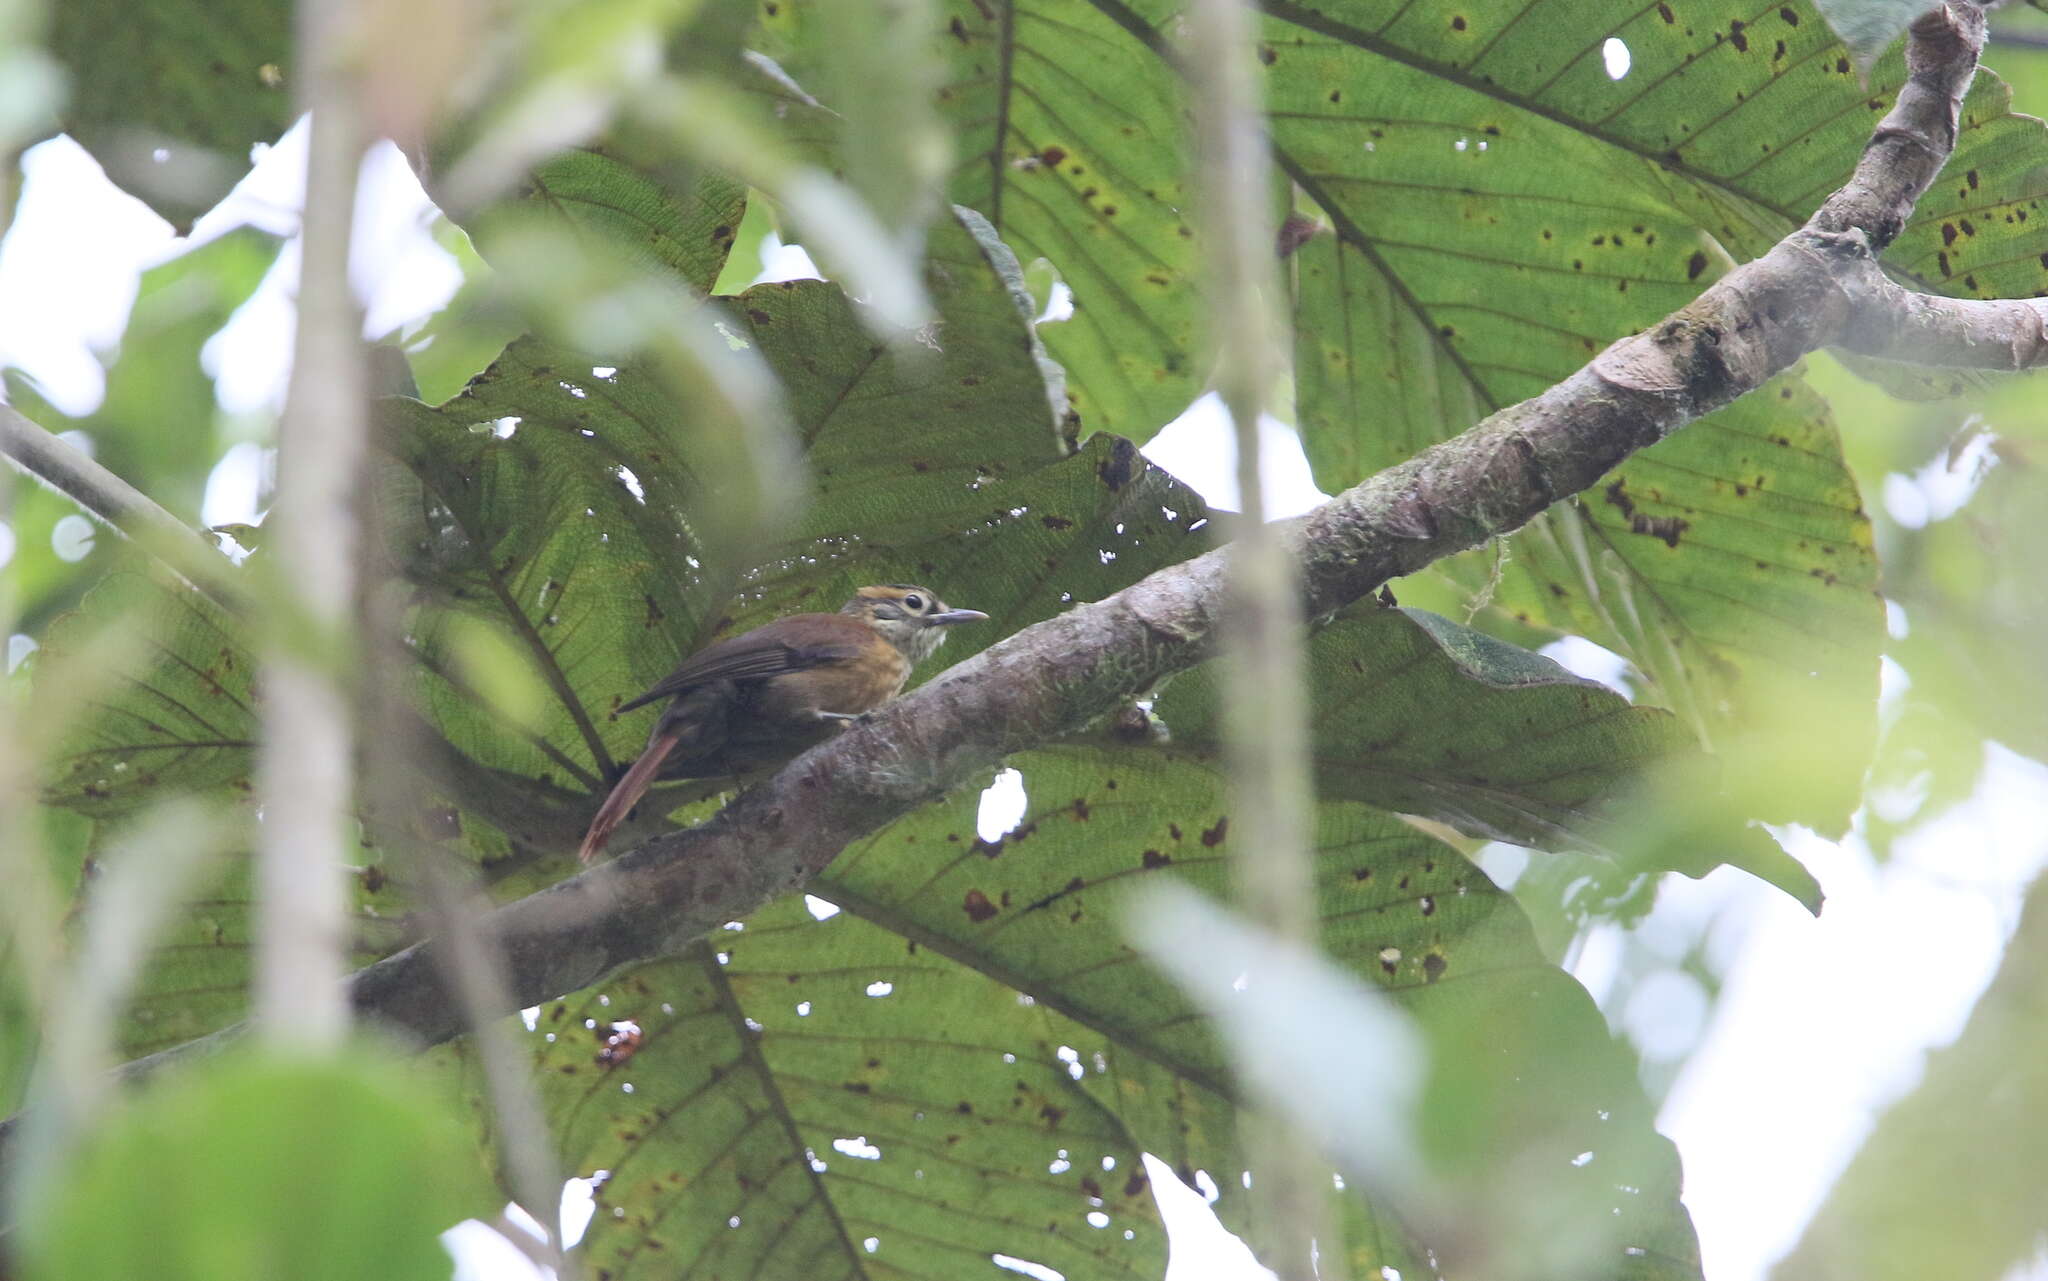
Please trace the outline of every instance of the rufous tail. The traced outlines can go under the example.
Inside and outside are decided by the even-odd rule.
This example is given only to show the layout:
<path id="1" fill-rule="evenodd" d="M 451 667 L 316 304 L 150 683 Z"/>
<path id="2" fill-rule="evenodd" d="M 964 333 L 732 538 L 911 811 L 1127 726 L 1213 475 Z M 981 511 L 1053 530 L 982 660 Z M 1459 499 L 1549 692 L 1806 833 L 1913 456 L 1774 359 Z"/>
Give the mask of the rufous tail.
<path id="1" fill-rule="evenodd" d="M 579 848 L 579 861 L 587 866 L 602 852 L 612 832 L 640 800 L 655 780 L 662 765 L 678 741 L 676 732 L 656 736 L 615 786 L 598 810 Z"/>

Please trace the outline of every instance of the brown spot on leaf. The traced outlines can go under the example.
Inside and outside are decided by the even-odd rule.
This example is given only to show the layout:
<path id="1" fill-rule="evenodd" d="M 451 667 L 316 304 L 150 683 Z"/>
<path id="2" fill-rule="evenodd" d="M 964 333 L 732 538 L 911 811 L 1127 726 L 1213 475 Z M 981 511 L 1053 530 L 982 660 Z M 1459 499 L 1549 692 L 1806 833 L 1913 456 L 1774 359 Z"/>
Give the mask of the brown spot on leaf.
<path id="1" fill-rule="evenodd" d="M 998 914 L 998 909 L 980 889 L 971 889 L 966 892 L 963 907 L 971 922 L 978 924 L 986 922 Z"/>
<path id="2" fill-rule="evenodd" d="M 1212 848 L 1222 843 L 1227 833 L 1229 820 L 1227 816 L 1220 816 L 1214 826 L 1203 831 L 1200 838 L 1203 845 Z"/>
<path id="3" fill-rule="evenodd" d="M 1631 520 L 1631 532 L 1657 537 L 1672 548 L 1678 547 L 1683 532 L 1689 527 L 1689 522 L 1679 517 L 1654 517 L 1638 513 Z"/>
<path id="4" fill-rule="evenodd" d="M 1143 868 L 1150 870 L 1164 867 L 1170 865 L 1172 859 L 1157 849 L 1146 849 L 1141 856 L 1141 864 Z"/>
<path id="5" fill-rule="evenodd" d="M 1447 967 L 1447 959 L 1441 954 L 1433 951 L 1425 954 L 1422 960 L 1422 966 L 1426 982 L 1434 982 L 1441 978 Z"/>

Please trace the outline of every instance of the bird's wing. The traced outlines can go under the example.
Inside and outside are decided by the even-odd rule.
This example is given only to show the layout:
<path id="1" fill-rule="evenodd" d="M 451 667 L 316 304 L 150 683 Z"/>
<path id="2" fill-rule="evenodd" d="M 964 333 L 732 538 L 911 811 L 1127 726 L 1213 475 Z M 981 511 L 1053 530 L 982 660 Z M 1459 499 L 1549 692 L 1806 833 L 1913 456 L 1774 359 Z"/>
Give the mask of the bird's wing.
<path id="1" fill-rule="evenodd" d="M 771 639 L 764 641 L 745 634 L 715 644 L 686 659 L 680 666 L 646 692 L 618 707 L 621 713 L 679 694 L 692 688 L 722 680 L 759 680 L 785 673 L 804 670 L 852 658 L 861 651 L 856 642 L 822 642 L 793 644 Z"/>

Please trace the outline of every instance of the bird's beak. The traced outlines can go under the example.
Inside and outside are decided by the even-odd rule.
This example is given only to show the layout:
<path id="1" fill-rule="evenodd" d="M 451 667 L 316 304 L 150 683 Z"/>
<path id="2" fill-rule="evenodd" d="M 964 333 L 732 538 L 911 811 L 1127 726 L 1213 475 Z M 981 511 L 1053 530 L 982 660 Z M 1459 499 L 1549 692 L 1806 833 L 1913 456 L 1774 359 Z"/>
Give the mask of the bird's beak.
<path id="1" fill-rule="evenodd" d="M 969 609 L 949 609 L 942 612 L 931 615 L 924 620 L 927 626 L 948 625 L 987 620 L 990 616 L 980 611 Z"/>

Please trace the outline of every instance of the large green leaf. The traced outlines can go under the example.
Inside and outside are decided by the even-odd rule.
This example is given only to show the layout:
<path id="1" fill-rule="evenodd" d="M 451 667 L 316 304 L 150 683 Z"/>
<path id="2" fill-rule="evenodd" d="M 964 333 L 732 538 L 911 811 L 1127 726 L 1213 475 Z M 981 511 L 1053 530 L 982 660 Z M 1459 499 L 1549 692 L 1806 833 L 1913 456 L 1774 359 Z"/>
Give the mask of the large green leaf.
<path id="1" fill-rule="evenodd" d="M 723 267 L 746 207 L 746 187 L 720 175 L 698 172 L 688 184 L 661 181 L 669 177 L 661 150 L 636 135 L 628 135 L 563 152 L 536 164 L 523 191 L 521 204 L 559 218 L 579 233 L 603 238 L 644 270 L 671 274 L 702 294 L 708 293 Z M 494 247 L 488 233 L 491 222 L 487 214 L 476 219 L 480 251 L 489 259 Z"/>
<path id="2" fill-rule="evenodd" d="M 237 1021 L 247 1008 L 258 914 L 253 854 L 237 852 L 223 875 L 206 886 L 152 957 L 127 1008 L 115 1045 L 123 1058 L 132 1059 L 180 1045 Z M 348 884 L 351 935 L 346 956 L 351 967 L 369 964 L 411 942 L 416 932 L 408 917 L 413 900 L 393 881 L 373 850 L 364 850 L 362 866 L 353 869 Z"/>
<path id="3" fill-rule="evenodd" d="M 1653 682 L 1649 697 L 1678 711 L 1703 741 L 1716 745 L 1756 805 L 1750 814 L 1838 829 L 1857 806 L 1876 719 L 1875 689 L 1883 623 L 1872 537 L 1825 404 L 1797 378 L 1786 377 L 1628 460 L 1595 489 L 1557 506 L 1508 543 L 1504 570 L 1482 552 L 1446 568 L 1475 592 L 1494 579 L 1493 603 L 1501 612 L 1585 635 L 1625 655 Z M 1795 769 L 1766 743 L 1807 739 L 1816 725 L 1826 725 L 1833 751 L 1805 755 Z"/>
<path id="4" fill-rule="evenodd" d="M 1490 5 L 1451 14 L 1340 0 L 1273 3 L 1262 46 L 1277 155 L 1332 230 L 1299 254 L 1300 405 L 1310 457 L 1325 488 L 1346 485 L 1561 379 L 1607 343 L 1679 307 L 1732 264 L 1775 241 L 1845 176 L 1903 73 L 1893 60 L 1867 95 L 1825 26 L 1801 5 L 1723 15 L 1718 6 Z M 1564 505 L 1511 544 L 1499 604 L 1523 620 L 1581 633 L 1629 657 L 1707 741 L 1730 747 L 1799 690 L 1803 717 L 1823 717 L 1849 745 L 1870 740 L 1880 622 L 1868 525 L 1823 405 L 1790 378 L 1628 461 L 1600 492 Z M 2005 114 L 2002 91 L 1975 93 L 1958 159 L 1966 188 L 2015 195 L 2036 182 L 2008 153 L 2025 124 Z M 1829 755 L 1839 767 L 1782 792 L 1767 812 L 1838 829 L 1854 806 L 1865 758 L 1861 746 Z M 1921 275 L 1932 229 L 1922 218 L 1900 241 L 1890 260 Z M 1603 65 L 1603 42 L 1625 41 L 1631 66 L 1617 81 Z M 1475 591 L 1498 570 L 1469 559 L 1462 580 Z M 1929 210 L 1950 201 L 1947 183 L 1930 196 Z"/>
<path id="5" fill-rule="evenodd" d="M 145 199 L 174 224 L 184 226 L 223 196 L 245 171 L 251 146 L 274 141 L 296 116 L 292 79 L 292 6 L 282 0 L 234 0 L 222 5 L 185 0 L 67 0 L 51 7 L 50 45 L 69 74 L 69 102 L 58 124 L 92 151 L 115 180 Z"/>
<path id="6" fill-rule="evenodd" d="M 1048 259 L 1073 291 L 1074 316 L 1043 331 L 1048 348 L 1067 370 L 1075 407 L 1088 430 L 1110 430 L 1143 442 L 1201 392 L 1206 376 L 1194 348 L 1198 299 L 1193 285 L 1194 249 L 1186 211 L 1191 197 L 1179 148 L 1184 130 L 1180 84 L 1168 66 L 1139 47 L 1115 16 L 1081 0 L 946 0 L 940 8 L 938 40 L 950 77 L 939 93 L 941 110 L 957 135 L 952 197 L 985 213 L 1022 260 Z M 833 57 L 826 0 L 795 0 L 763 6 L 762 37 L 784 66 L 809 86 L 824 83 Z"/>
<path id="7" fill-rule="evenodd" d="M 160 795 L 163 789 L 200 792 L 247 785 L 256 733 L 252 660 L 241 624 L 215 603 L 159 571 L 130 568 L 112 574 L 87 595 L 80 610 L 59 617 L 45 635 L 45 649 L 58 657 L 81 653 L 104 632 L 123 628 L 143 641 L 125 663 L 124 679 L 93 704 L 90 713 L 68 728 L 54 759 L 46 765 L 45 800 L 95 817 L 129 812 Z"/>
<path id="8" fill-rule="evenodd" d="M 1176 876 L 1217 892 L 1231 851 L 1257 835 L 1232 828 L 1218 774 L 1148 746 L 1073 745 L 1017 757 L 1031 801 L 1018 829 L 994 843 L 976 837 L 977 797 L 965 794 L 856 844 L 811 888 L 844 911 L 821 922 L 793 898 L 728 928 L 692 956 L 639 968 L 541 1011 L 533 1049 L 564 1156 L 580 1171 L 608 1170 L 587 1245 L 593 1267 L 617 1279 L 717 1271 L 737 1276 L 959 1275 L 994 1252 L 1036 1261 L 1073 1276 L 1158 1275 L 1164 1249 L 1138 1156 L 1156 1152 L 1188 1180 L 1208 1169 L 1227 1190 L 1218 1211 L 1241 1225 L 1234 1105 L 1223 1059 L 1204 1020 L 1119 938 L 1121 897 L 1152 876 Z M 1326 945 L 1353 972 L 1395 995 L 1440 1041 L 1440 1054 L 1486 1065 L 1445 1107 L 1482 1109 L 1445 1133 L 1515 1135 L 1556 1159 L 1558 1176 L 1599 1181 L 1620 1231 L 1606 1275 L 1698 1275 L 1696 1246 L 1677 1192 L 1677 1166 L 1621 1053 L 1584 991 L 1544 962 L 1519 908 L 1454 850 L 1365 805 L 1330 801 L 1320 809 L 1317 882 Z M 1435 1274 L 1400 1225 L 1368 1209 L 1347 1240 L 1355 1275 L 1388 1265 L 1411 1277 Z"/>
<path id="9" fill-rule="evenodd" d="M 106 1113 L 98 1131 L 57 1178 L 33 1191 L 50 1212 L 29 1217 L 21 1232 L 23 1275 L 33 1278 L 152 1277 L 170 1281 L 209 1281 L 230 1277 L 293 1277 L 316 1281 L 447 1277 L 450 1264 L 437 1236 L 463 1215 L 490 1212 L 476 1162 L 444 1105 L 409 1067 L 359 1051 L 331 1059 L 234 1057 L 212 1061 Z"/>
<path id="10" fill-rule="evenodd" d="M 1551 661 L 1433 615 L 1367 606 L 1353 611 L 1311 638 L 1309 680 L 1317 694 L 1310 723 L 1318 793 L 1437 819 L 1470 834 L 1528 845 L 1604 848 L 1602 805 L 1611 806 L 1652 763 L 1690 750 L 1692 740 L 1675 718 L 1654 709 L 1635 707 L 1606 687 L 1573 676 Z M 1168 754 L 1216 762 L 1222 734 L 1221 674 L 1204 667 L 1175 680 L 1155 706 L 1172 735 Z"/>
<path id="11" fill-rule="evenodd" d="M 140 636 L 136 649 L 118 653 L 124 668 L 61 738 L 45 784 L 45 802 L 102 819 L 127 816 L 168 795 L 214 793 L 241 800 L 249 790 L 255 755 L 254 667 L 241 623 L 198 594 L 155 573 L 129 568 L 114 574 L 88 594 L 81 609 L 57 620 L 36 660 L 39 677 L 44 667 L 91 652 L 110 633 Z M 252 857 L 239 852 L 222 872 L 202 887 L 141 976 L 114 1041 L 124 1057 L 136 1057 L 188 1041 L 237 1020 L 245 1008 L 256 912 Z M 366 964 L 410 941 L 409 901 L 370 849 L 351 879 L 352 960 Z M 87 851 L 88 864 L 111 826 L 97 822 Z M 80 902 L 91 891 L 91 877 L 80 875 L 75 888 Z"/>

